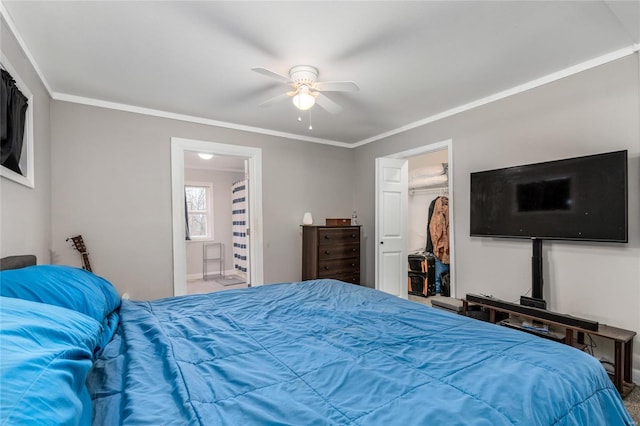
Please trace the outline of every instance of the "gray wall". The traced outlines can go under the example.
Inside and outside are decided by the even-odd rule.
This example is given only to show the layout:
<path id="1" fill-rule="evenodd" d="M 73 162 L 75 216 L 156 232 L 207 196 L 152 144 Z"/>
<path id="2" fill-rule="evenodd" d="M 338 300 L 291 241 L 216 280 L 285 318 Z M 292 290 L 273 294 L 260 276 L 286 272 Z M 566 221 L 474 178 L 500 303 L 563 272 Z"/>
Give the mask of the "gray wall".
<path id="1" fill-rule="evenodd" d="M 185 169 L 185 181 L 206 182 L 212 184 L 213 216 L 213 222 L 214 241 L 223 243 L 225 247 L 225 270 L 232 271 L 234 267 L 232 240 L 232 220 L 231 185 L 244 178 L 244 172 L 237 172 L 196 169 Z M 198 275 L 202 279 L 203 267 L 203 241 L 193 240 L 186 242 L 187 254 L 187 275 Z M 214 261 L 209 269 L 209 273 L 215 273 L 219 267 L 218 263 Z M 213 252 L 210 256 L 215 256 L 217 252 Z"/>
<path id="2" fill-rule="evenodd" d="M 469 237 L 469 173 L 476 171 L 623 149 L 629 150 L 629 244 L 605 244 L 552 241 L 544 243 L 544 294 L 552 309 L 633 330 L 640 330 L 638 311 L 640 304 L 640 187 L 640 111 L 639 62 L 637 54 L 517 95 L 356 149 L 355 167 L 356 187 L 354 201 L 367 235 L 365 282 L 372 287 L 374 283 L 374 158 L 452 138 L 455 259 L 456 295 L 461 298 L 467 293 L 485 293 L 507 300 L 517 300 L 531 288 L 531 243 L 527 241 Z"/>
<path id="3" fill-rule="evenodd" d="M 173 292 L 170 137 L 177 137 L 262 148 L 262 165 L 264 282 L 268 283 L 299 280 L 301 276 L 301 236 L 300 225 L 305 211 L 311 211 L 316 218 L 349 215 L 352 210 L 353 151 L 342 148 L 244 132 L 58 101 L 53 101 L 51 111 L 53 246 L 56 263 L 79 265 L 80 260 L 64 241 L 69 234 L 81 233 L 88 247 L 95 272 L 113 282 L 120 292 L 127 292 L 135 299 L 150 299 L 171 296 Z"/>
<path id="4" fill-rule="evenodd" d="M 172 295 L 170 137 L 180 137 L 263 148 L 264 282 L 292 281 L 300 278 L 300 223 L 304 211 L 312 212 L 317 223 L 326 217 L 348 216 L 355 207 L 363 227 L 363 282 L 374 286 L 374 158 L 448 139 L 453 139 L 451 171 L 454 177 L 455 271 L 458 297 L 470 292 L 488 293 L 512 301 L 529 290 L 531 245 L 526 241 L 469 238 L 469 172 L 619 149 L 629 149 L 629 243 L 625 245 L 566 242 L 545 242 L 545 295 L 552 309 L 640 331 L 640 225 L 640 68 L 637 54 L 491 104 L 352 150 L 75 104 L 49 100 L 42 84 L 2 21 L 0 28 L 1 48 L 35 96 L 35 190 L 0 178 L 0 255 L 35 253 L 43 264 L 49 260 L 48 248 L 53 250 L 52 262 L 80 266 L 80 257 L 64 239 L 79 232 L 86 238 L 95 272 L 111 280 L 121 292 L 128 291 L 134 298 L 150 299 Z"/>
<path id="5" fill-rule="evenodd" d="M 39 263 L 49 263 L 50 259 L 51 228 L 50 133 L 49 113 L 50 99 L 46 90 L 37 74 L 17 43 L 4 20 L 0 17 L 0 48 L 22 80 L 33 94 L 34 146 L 34 166 L 35 188 L 32 189 L 5 178 L 0 178 L 0 257 L 18 254 L 36 254 Z"/>

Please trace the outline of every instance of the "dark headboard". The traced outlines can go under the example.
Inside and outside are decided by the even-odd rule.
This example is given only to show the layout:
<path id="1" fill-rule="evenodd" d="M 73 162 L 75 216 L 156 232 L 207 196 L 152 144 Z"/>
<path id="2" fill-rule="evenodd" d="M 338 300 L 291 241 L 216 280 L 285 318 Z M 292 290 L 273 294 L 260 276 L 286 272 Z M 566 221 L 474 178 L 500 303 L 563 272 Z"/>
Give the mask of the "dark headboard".
<path id="1" fill-rule="evenodd" d="M 18 255 L 16 256 L 11 256 L 5 257 L 0 259 L 0 270 L 17 269 L 29 266 L 36 265 L 36 255 Z"/>

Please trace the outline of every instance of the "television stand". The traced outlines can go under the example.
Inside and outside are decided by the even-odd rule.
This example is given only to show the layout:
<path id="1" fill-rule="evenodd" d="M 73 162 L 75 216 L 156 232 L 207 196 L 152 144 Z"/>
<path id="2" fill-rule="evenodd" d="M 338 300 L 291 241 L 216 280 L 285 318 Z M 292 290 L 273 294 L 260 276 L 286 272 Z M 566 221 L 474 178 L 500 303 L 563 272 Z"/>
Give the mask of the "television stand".
<path id="1" fill-rule="evenodd" d="M 559 343 L 566 343 L 566 338 L 565 333 L 560 329 L 554 327 L 550 327 L 543 324 L 524 320 L 518 317 L 511 316 L 497 323 L 500 325 L 515 329 L 547 339 L 555 341 Z M 579 349 L 582 350 L 587 346 L 579 342 L 573 345 Z"/>
<path id="2" fill-rule="evenodd" d="M 532 298 L 534 297 L 521 296 L 520 299 L 520 305 L 533 307 L 541 309 L 546 309 L 547 305 L 546 306 L 546 302 L 544 299 Z"/>
<path id="3" fill-rule="evenodd" d="M 584 343 L 584 335 L 598 336 L 602 338 L 612 340 L 614 344 L 614 373 L 610 376 L 619 393 L 624 397 L 633 389 L 632 377 L 633 341 L 636 332 L 610 326 L 564 314 L 556 313 L 546 310 L 523 306 L 517 304 L 499 300 L 495 298 L 471 294 L 467 294 L 463 302 L 463 313 L 467 313 L 469 304 L 479 306 L 489 311 L 489 321 L 496 324 L 496 312 L 501 312 L 528 320 L 564 331 L 564 343 L 571 346 Z"/>

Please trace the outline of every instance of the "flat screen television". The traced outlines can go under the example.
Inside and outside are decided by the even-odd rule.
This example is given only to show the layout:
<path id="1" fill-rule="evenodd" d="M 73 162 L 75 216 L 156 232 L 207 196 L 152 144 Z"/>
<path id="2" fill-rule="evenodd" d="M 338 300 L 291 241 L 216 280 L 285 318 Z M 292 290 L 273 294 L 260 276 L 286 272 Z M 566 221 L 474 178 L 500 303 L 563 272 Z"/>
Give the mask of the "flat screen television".
<path id="1" fill-rule="evenodd" d="M 573 240 L 628 243 L 628 227 L 627 150 L 613 152 L 471 173 L 470 208 L 470 235 L 495 237 L 560 240 Z"/>

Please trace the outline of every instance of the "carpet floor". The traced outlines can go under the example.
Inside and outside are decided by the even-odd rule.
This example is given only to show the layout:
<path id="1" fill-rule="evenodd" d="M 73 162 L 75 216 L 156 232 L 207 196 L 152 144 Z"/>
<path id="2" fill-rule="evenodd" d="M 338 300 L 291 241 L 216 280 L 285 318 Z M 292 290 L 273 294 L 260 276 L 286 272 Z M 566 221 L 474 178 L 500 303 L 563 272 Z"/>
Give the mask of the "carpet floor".
<path id="1" fill-rule="evenodd" d="M 625 405 L 631 416 L 636 424 L 640 424 L 640 391 L 637 385 L 632 391 L 624 400 Z"/>

